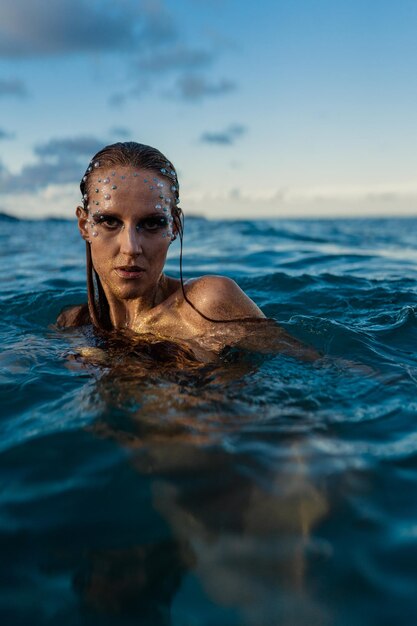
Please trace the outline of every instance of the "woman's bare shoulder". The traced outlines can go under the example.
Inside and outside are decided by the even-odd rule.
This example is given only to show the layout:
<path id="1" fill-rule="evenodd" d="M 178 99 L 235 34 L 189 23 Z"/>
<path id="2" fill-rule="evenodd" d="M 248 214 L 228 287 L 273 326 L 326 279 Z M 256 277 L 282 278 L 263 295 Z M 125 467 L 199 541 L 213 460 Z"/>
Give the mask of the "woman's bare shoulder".
<path id="1" fill-rule="evenodd" d="M 227 277 L 214 275 L 208 275 L 187 281 L 185 285 L 186 295 L 190 300 L 204 315 L 217 319 L 229 319 L 246 317 L 263 318 L 265 317 L 261 310 L 237 284 L 235 281 Z"/>
<path id="2" fill-rule="evenodd" d="M 55 324 L 60 328 L 75 327 L 85 325 L 90 323 L 90 317 L 87 304 L 72 306 L 63 310 L 59 315 Z"/>

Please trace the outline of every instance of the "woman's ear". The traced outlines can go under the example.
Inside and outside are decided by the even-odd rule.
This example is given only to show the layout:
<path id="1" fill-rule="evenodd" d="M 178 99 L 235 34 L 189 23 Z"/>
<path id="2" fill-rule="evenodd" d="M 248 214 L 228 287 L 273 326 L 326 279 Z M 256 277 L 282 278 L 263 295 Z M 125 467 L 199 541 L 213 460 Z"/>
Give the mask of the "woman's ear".
<path id="1" fill-rule="evenodd" d="M 82 206 L 78 206 L 76 210 L 76 215 L 78 219 L 78 227 L 82 238 L 87 242 L 91 243 L 90 236 L 88 230 L 88 212 Z"/>

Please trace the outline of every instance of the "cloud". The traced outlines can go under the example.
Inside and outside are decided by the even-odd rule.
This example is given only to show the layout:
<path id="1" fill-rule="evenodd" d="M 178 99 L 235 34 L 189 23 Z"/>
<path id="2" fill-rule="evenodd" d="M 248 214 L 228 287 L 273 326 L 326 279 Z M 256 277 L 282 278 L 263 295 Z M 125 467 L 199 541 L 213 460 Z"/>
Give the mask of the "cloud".
<path id="1" fill-rule="evenodd" d="M 91 137 L 77 137 L 75 138 L 62 138 L 52 139 L 45 143 L 35 146 L 34 153 L 39 159 L 34 163 L 25 165 L 19 173 L 15 174 L 9 172 L 5 166 L 0 163 L 0 189 L 2 194 L 16 193 L 35 192 L 54 184 L 60 185 L 70 183 L 76 184 L 81 178 L 92 156 L 103 147 L 103 142 Z"/>
<path id="2" fill-rule="evenodd" d="M 144 42 L 151 45 L 160 44 L 171 44 L 179 35 L 173 18 L 166 8 L 163 0 L 142 0 L 138 2 L 136 0 L 132 0 L 133 6 L 137 7 L 139 15 L 145 19 L 145 24 L 141 31 L 141 35 Z"/>
<path id="3" fill-rule="evenodd" d="M 158 0 L 120 0 L 116 3 L 109 0 L 98 2 L 90 0 L 62 0 L 55 2 L 44 0 L 2 0 L 0 7 L 0 57 L 13 58 L 90 52 L 95 51 L 131 51 L 132 47 L 170 41 L 177 36 L 174 24 L 163 3 Z"/>
<path id="4" fill-rule="evenodd" d="M 17 79 L 0 79 L 0 97 L 9 96 L 13 96 L 17 97 L 22 98 L 27 96 L 27 91 L 26 87 L 22 81 Z"/>
<path id="5" fill-rule="evenodd" d="M 214 144 L 225 146 L 229 146 L 234 144 L 236 140 L 240 137 L 246 132 L 246 128 L 241 125 L 232 125 L 223 131 L 219 132 L 206 132 L 201 135 L 200 141 L 205 143 Z"/>
<path id="6" fill-rule="evenodd" d="M 13 139 L 15 135 L 12 133 L 10 133 L 1 128 L 0 129 L 0 140 L 4 140 Z"/>
<path id="7" fill-rule="evenodd" d="M 109 97 L 108 102 L 110 106 L 115 108 L 119 108 L 124 105 L 128 97 L 128 93 L 123 93 L 119 92 L 113 94 Z"/>
<path id="8" fill-rule="evenodd" d="M 179 97 L 187 101 L 198 101 L 207 96 L 220 96 L 236 90 L 236 84 L 229 80 L 223 79 L 217 82 L 210 82 L 205 76 L 196 74 L 187 74 L 180 77 L 177 82 L 176 90 Z"/>
<path id="9" fill-rule="evenodd" d="M 103 142 L 91 137 L 77 137 L 71 138 L 52 139 L 45 143 L 35 146 L 34 153 L 41 157 L 54 157 L 61 161 L 69 158 L 78 157 L 91 157 L 99 150 L 103 147 Z"/>
<path id="10" fill-rule="evenodd" d="M 127 139 L 125 138 L 131 137 L 132 133 L 131 132 L 128 128 L 122 127 L 112 127 L 110 130 L 110 134 L 118 138 L 122 138 Z"/>
<path id="11" fill-rule="evenodd" d="M 166 73 L 178 70 L 191 70 L 201 68 L 207 66 L 212 62 L 214 57 L 213 53 L 206 50 L 187 48 L 184 44 L 180 44 L 173 48 L 171 47 L 167 50 L 162 50 L 158 53 L 148 54 L 139 57 L 137 65 L 141 71 L 153 73 Z"/>
<path id="12" fill-rule="evenodd" d="M 152 88 L 154 81 L 170 72 L 177 81 L 174 94 L 186 101 L 200 101 L 204 98 L 227 94 L 236 88 L 234 82 L 225 79 L 215 82 L 209 81 L 201 72 L 212 64 L 222 47 L 209 38 L 209 47 L 190 47 L 186 42 L 183 26 L 178 24 L 176 15 L 167 8 L 168 0 L 64 0 L 54 1 L 42 0 L 1 0 L 0 5 L 0 59 L 19 59 L 109 53 L 124 57 L 126 62 L 123 66 L 129 78 L 125 84 L 132 85 L 129 89 L 113 94 L 108 101 L 111 106 L 122 106 L 128 99 L 137 98 Z M 24 96 L 26 92 L 24 85 L 15 81 L 3 81 L 0 85 L 0 95 Z M 179 73 L 187 73 L 178 78 Z"/>
<path id="13" fill-rule="evenodd" d="M 10 193 L 34 192 L 53 184 L 62 184 L 70 182 L 75 182 L 77 178 L 81 178 L 83 171 L 76 162 L 56 163 L 41 162 L 32 165 L 28 165 L 23 168 L 20 173 L 16 175 L 9 173 L 3 178 L 1 192 L 5 194 Z"/>

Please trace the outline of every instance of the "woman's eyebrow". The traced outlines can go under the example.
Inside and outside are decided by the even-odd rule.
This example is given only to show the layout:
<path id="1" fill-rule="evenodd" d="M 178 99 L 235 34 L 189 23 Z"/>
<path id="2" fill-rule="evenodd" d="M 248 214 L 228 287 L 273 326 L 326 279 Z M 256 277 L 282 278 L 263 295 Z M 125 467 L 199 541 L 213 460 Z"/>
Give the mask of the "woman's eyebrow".
<path id="1" fill-rule="evenodd" d="M 122 220 L 127 218 L 116 210 L 118 209 L 114 209 L 108 210 L 106 209 L 102 209 L 93 213 L 98 214 L 101 216 L 105 216 L 114 218 Z M 166 213 L 160 210 L 154 210 L 140 216 L 134 216 L 133 214 L 133 219 L 140 221 L 147 219 L 151 217 L 166 217 Z"/>
<path id="2" fill-rule="evenodd" d="M 159 210 L 149 213 L 141 218 L 141 219 L 145 219 L 149 217 L 165 217 L 166 215 L 166 213 L 162 211 Z"/>

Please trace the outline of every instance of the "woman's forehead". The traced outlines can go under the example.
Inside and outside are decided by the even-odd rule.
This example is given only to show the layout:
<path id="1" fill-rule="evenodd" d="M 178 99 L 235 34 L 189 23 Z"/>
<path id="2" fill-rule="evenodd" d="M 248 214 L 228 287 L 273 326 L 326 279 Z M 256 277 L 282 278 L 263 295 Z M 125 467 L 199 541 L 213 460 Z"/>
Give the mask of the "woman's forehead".
<path id="1" fill-rule="evenodd" d="M 173 203 L 176 187 L 168 180 L 154 171 L 135 168 L 118 166 L 118 167 L 95 168 L 90 174 L 87 194 L 85 199 L 91 207 L 103 209 L 109 208 L 126 200 L 130 204 L 139 205 L 144 204 L 148 206 L 154 204 L 158 210 L 159 205 L 165 206 Z"/>

